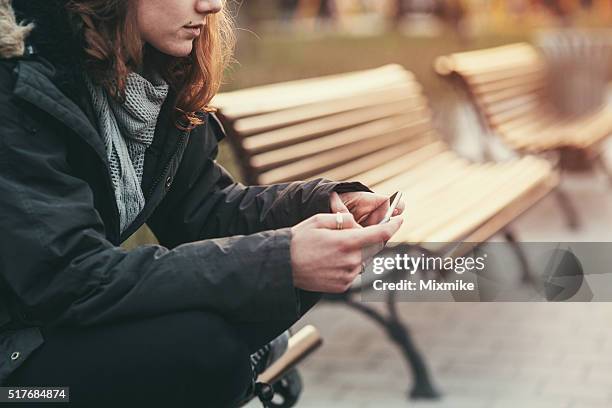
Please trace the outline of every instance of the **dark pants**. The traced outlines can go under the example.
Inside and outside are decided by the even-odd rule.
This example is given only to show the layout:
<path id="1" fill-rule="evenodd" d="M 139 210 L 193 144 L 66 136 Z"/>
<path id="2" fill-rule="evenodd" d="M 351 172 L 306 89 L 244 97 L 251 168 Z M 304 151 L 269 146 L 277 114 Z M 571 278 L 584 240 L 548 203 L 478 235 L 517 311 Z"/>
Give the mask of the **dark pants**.
<path id="1" fill-rule="evenodd" d="M 145 319 L 83 329 L 61 328 L 42 330 L 45 341 L 8 379 L 6 386 L 69 386 L 71 404 L 66 406 L 132 406 L 223 407 L 232 406 L 245 395 L 252 381 L 249 355 L 293 325 L 294 321 L 274 321 L 263 323 L 249 323 L 231 324 L 214 314 L 203 311 L 189 311 Z M 302 293 L 302 312 L 307 311 L 319 298 L 318 294 Z M 22 408 L 28 404 L 18 404 Z"/>

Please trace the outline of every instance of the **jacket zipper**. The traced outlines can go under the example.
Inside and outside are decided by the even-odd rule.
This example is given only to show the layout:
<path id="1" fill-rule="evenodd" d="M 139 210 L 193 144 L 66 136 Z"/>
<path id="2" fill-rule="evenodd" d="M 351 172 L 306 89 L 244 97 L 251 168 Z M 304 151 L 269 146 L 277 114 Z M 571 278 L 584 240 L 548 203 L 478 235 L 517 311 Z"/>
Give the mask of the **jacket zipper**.
<path id="1" fill-rule="evenodd" d="M 178 152 L 182 149 L 188 134 L 184 131 L 181 135 L 180 139 L 175 148 L 173 153 L 170 158 L 167 162 L 164 168 L 161 173 L 154 182 L 149 190 L 146 198 L 149 199 L 151 198 L 155 190 L 168 171 L 173 160 Z"/>
<path id="2" fill-rule="evenodd" d="M 160 182 L 165 178 L 168 171 L 176 155 L 183 147 L 186 141 L 187 137 L 187 132 L 183 132 L 180 136 L 179 142 L 177 143 L 175 148 L 173 152 L 159 176 L 154 181 L 145 198 L 145 202 L 150 200 Z M 130 236 L 138 229 L 133 226 L 141 224 L 142 218 L 147 214 L 143 210 L 135 220 L 131 224 L 120 236 L 120 242 L 122 242 Z"/>

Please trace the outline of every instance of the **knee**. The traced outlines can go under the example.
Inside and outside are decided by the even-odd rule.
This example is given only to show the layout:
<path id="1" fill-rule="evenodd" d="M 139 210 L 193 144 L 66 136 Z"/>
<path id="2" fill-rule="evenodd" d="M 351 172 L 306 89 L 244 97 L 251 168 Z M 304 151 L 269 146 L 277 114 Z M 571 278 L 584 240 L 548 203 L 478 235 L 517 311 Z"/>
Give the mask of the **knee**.
<path id="1" fill-rule="evenodd" d="M 206 389 L 213 390 L 214 394 L 210 400 L 214 402 L 211 406 L 218 406 L 222 407 L 235 405 L 236 402 L 244 398 L 252 383 L 253 377 L 248 350 L 245 344 L 234 339 L 228 338 L 226 342 L 218 348 L 211 352 L 219 353 L 218 360 L 211 369 L 209 361 L 200 363 L 198 369 L 202 370 L 202 377 L 206 383 L 205 385 Z"/>
<path id="2" fill-rule="evenodd" d="M 190 331 L 190 345 L 189 349 L 194 351 L 188 364 L 192 377 L 197 380 L 195 385 L 200 389 L 207 389 L 208 401 L 211 406 L 229 406 L 244 396 L 252 382 L 253 376 L 250 364 L 250 355 L 247 344 L 239 338 L 230 325 L 221 318 L 204 312 L 197 321 L 201 322 L 199 326 Z"/>

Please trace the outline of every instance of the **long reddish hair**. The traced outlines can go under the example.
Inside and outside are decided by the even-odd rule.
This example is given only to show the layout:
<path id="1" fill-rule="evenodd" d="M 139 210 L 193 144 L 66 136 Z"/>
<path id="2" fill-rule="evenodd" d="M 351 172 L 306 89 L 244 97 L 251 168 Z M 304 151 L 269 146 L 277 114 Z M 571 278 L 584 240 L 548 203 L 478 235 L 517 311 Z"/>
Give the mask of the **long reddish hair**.
<path id="1" fill-rule="evenodd" d="M 66 6 L 68 12 L 82 22 L 86 58 L 85 65 L 88 73 L 94 82 L 104 87 L 111 96 L 119 100 L 123 99 L 128 74 L 147 63 L 153 63 L 158 67 L 163 78 L 176 93 L 175 116 L 176 126 L 183 129 L 197 126 L 203 123 L 196 113 L 203 111 L 210 111 L 208 104 L 220 88 L 224 71 L 231 60 L 235 42 L 233 23 L 225 6 L 221 12 L 207 15 L 207 23 L 199 37 L 194 40 L 194 48 L 189 56 L 181 58 L 164 55 L 144 45 L 137 28 L 134 0 L 69 0 Z"/>

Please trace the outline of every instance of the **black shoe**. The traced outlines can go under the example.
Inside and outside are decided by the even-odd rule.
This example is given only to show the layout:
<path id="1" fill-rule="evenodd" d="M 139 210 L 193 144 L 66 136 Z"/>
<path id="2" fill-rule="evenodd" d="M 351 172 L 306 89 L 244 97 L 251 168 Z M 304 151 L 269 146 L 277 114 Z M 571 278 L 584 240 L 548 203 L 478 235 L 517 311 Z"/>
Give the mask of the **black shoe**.
<path id="1" fill-rule="evenodd" d="M 277 360 L 287 351 L 290 335 L 290 331 L 286 331 L 282 334 L 250 356 L 252 369 L 256 376 L 262 373 Z"/>
<path id="2" fill-rule="evenodd" d="M 251 364 L 253 375 L 253 381 L 246 398 L 241 406 L 247 403 L 254 397 L 258 397 L 265 407 L 278 408 L 288 408 L 293 407 L 299 398 L 302 388 L 302 380 L 296 368 L 289 371 L 278 381 L 273 385 L 257 382 L 258 377 L 287 351 L 290 332 L 286 331 L 278 337 L 251 355 Z M 276 401 L 272 400 L 277 395 Z"/>

